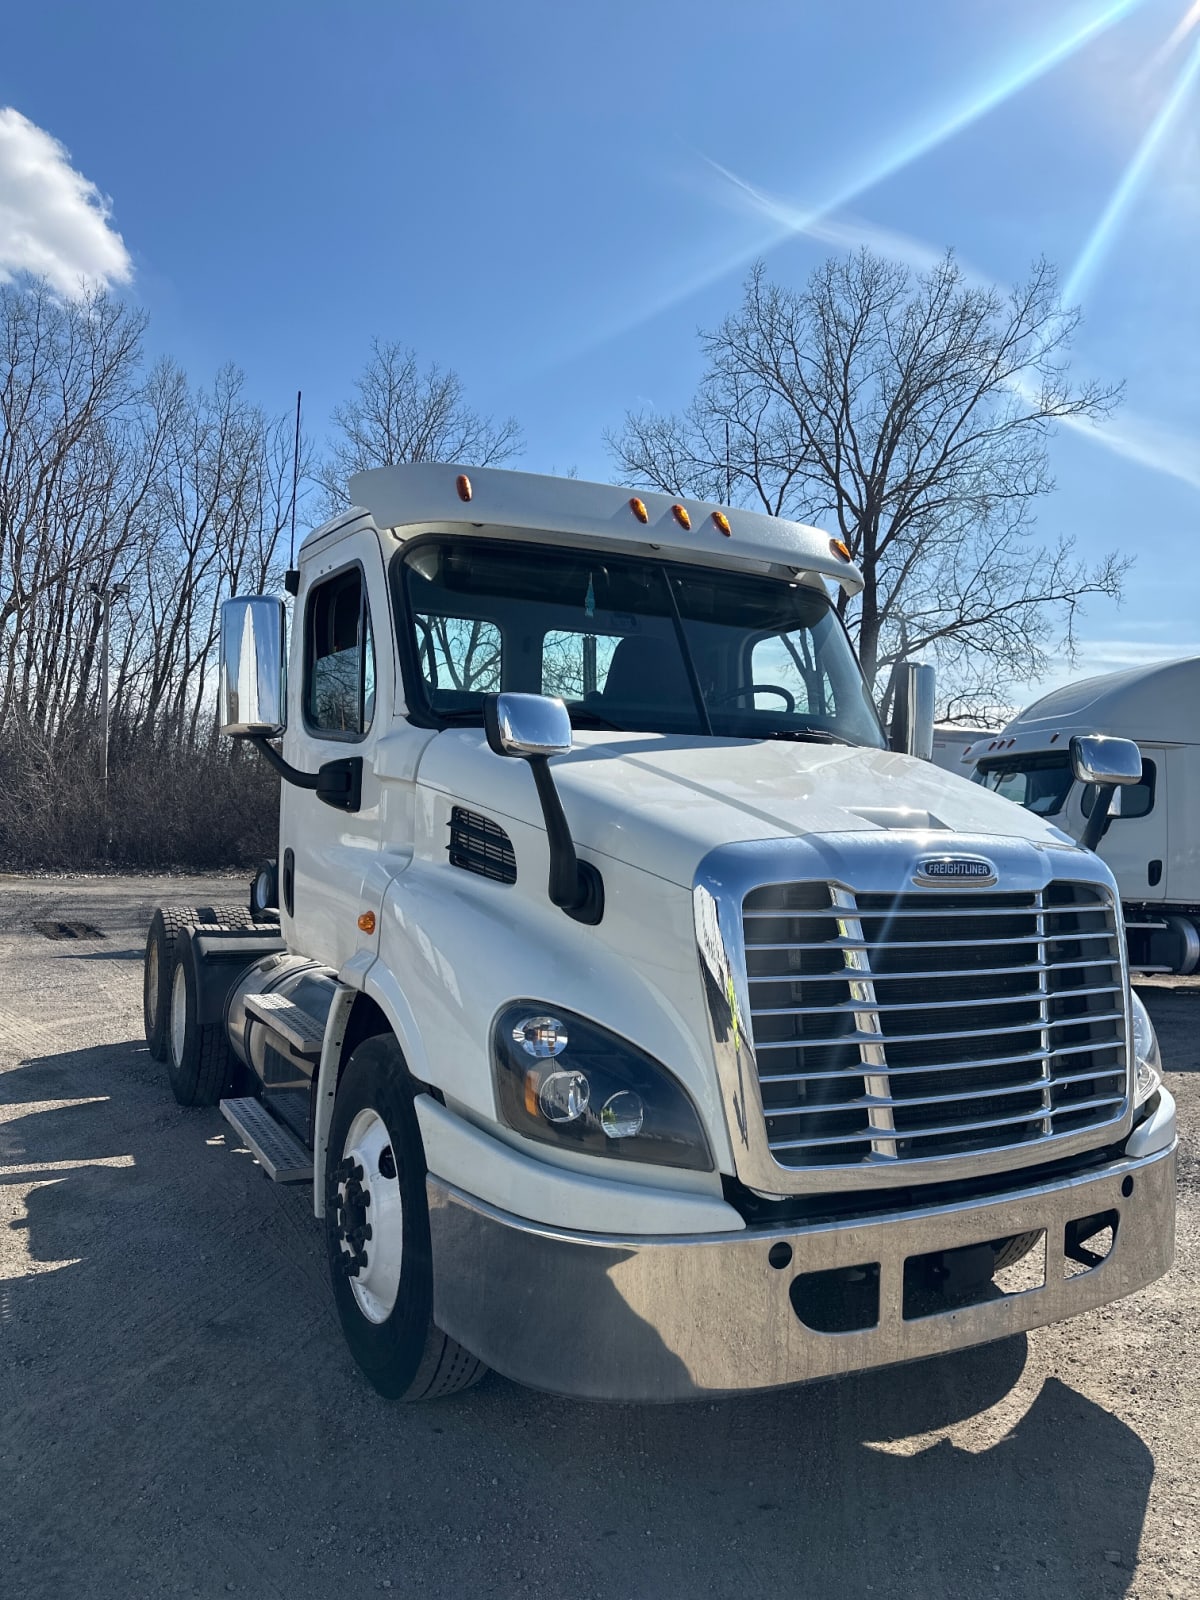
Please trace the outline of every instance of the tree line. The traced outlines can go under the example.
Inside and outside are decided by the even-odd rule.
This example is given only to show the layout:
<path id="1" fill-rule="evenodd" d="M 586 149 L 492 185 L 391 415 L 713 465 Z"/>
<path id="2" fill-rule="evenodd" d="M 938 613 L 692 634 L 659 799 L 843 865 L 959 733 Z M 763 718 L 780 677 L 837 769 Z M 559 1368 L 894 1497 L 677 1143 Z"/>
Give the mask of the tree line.
<path id="1" fill-rule="evenodd" d="M 222 864 L 273 851 L 276 781 L 215 736 L 215 659 L 221 602 L 233 593 L 280 590 L 298 483 L 300 525 L 345 506 L 348 476 L 371 466 L 430 459 L 504 465 L 524 448 L 518 421 L 488 417 L 470 406 L 460 377 L 401 344 L 376 341 L 321 450 L 295 436 L 292 410 L 271 413 L 249 399 L 244 375 L 232 364 L 198 384 L 170 360 L 145 366 L 145 314 L 102 292 L 63 302 L 42 283 L 0 284 L 0 863 Z M 1117 390 L 1072 381 L 1067 358 L 1079 313 L 1060 307 L 1055 272 L 1043 262 L 1008 296 L 968 281 L 951 256 L 922 273 L 865 252 L 825 262 L 800 289 L 775 282 L 755 267 L 735 310 L 700 338 L 705 370 L 691 402 L 674 415 L 632 410 L 607 437 L 615 475 L 628 485 L 756 508 L 823 526 L 848 544 L 865 577 L 863 595 L 842 609 L 881 701 L 896 663 L 918 654 L 937 661 L 958 711 L 1001 702 L 1009 682 L 1038 675 L 1053 650 L 1072 650 L 1078 608 L 1089 595 L 1119 596 L 1126 562 L 1118 555 L 1082 555 L 1070 539 L 1039 543 L 1033 513 L 1052 487 L 1046 444 L 1057 420 L 1104 415 L 1119 399 Z M 110 617 L 110 785 L 105 808 L 97 764 L 104 605 Z"/>

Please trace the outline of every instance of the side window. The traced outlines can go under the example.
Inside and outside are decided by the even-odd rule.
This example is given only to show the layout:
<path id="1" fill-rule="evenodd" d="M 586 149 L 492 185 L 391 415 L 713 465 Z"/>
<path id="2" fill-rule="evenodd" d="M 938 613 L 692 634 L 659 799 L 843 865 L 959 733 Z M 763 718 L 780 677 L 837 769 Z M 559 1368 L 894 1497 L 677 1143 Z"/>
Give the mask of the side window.
<path id="1" fill-rule="evenodd" d="M 1147 816 L 1153 809 L 1156 779 L 1156 767 L 1153 761 L 1143 759 L 1141 780 L 1136 784 L 1118 787 L 1116 803 L 1120 808 L 1118 813 L 1113 807 L 1115 815 L 1122 820 Z M 1095 803 L 1097 792 L 1096 785 L 1085 785 L 1081 797 L 1081 807 L 1085 817 L 1090 816 Z"/>
<path id="2" fill-rule="evenodd" d="M 304 701 L 306 721 L 314 731 L 353 736 L 367 732 L 373 716 L 375 689 L 374 648 L 362 572 L 356 566 L 319 583 L 310 593 L 307 608 Z"/>
<path id="3" fill-rule="evenodd" d="M 616 648 L 622 637 L 560 630 L 548 632 L 544 637 L 542 651 L 541 693 L 573 701 L 580 701 L 593 694 L 603 692 Z"/>
<path id="4" fill-rule="evenodd" d="M 493 622 L 417 613 L 416 618 L 420 668 L 433 705 L 452 703 L 454 692 L 482 694 L 498 692 L 501 687 L 501 634 Z"/>

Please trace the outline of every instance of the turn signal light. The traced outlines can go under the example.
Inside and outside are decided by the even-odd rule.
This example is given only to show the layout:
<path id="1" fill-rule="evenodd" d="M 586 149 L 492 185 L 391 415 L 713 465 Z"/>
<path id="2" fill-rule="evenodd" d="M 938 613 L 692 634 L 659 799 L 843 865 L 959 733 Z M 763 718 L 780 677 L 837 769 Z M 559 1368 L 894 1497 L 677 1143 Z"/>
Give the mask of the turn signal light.
<path id="1" fill-rule="evenodd" d="M 717 529 L 725 536 L 731 536 L 731 528 L 729 520 L 726 514 L 721 511 L 717 511 L 712 514 L 713 522 Z"/>
<path id="2" fill-rule="evenodd" d="M 456 481 L 456 487 L 459 498 L 465 502 L 469 502 L 472 498 L 472 486 L 469 477 L 465 474 L 458 474 Z"/>
<path id="3" fill-rule="evenodd" d="M 376 917 L 374 912 L 369 910 L 360 914 L 357 919 L 357 927 L 364 933 L 370 935 L 375 932 L 376 924 Z"/>
<path id="4" fill-rule="evenodd" d="M 852 561 L 851 551 L 845 542 L 839 539 L 830 539 L 830 548 L 832 552 L 848 562 Z"/>
<path id="5" fill-rule="evenodd" d="M 630 508 L 637 519 L 643 524 L 647 524 L 649 519 L 647 507 L 639 497 L 631 497 L 629 504 Z"/>
<path id="6" fill-rule="evenodd" d="M 671 510 L 678 524 L 686 530 L 690 529 L 691 525 L 691 521 L 690 516 L 686 508 L 680 504 L 673 504 Z"/>

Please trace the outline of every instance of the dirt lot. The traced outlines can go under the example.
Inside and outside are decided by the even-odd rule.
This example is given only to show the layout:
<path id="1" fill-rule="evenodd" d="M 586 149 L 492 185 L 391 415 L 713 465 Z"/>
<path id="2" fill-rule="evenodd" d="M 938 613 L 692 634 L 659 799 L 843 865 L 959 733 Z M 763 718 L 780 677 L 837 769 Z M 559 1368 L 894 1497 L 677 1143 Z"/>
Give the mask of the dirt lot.
<path id="1" fill-rule="evenodd" d="M 470 1394 L 416 1409 L 386 1405 L 361 1380 L 340 1343 L 307 1191 L 269 1185 L 215 1111 L 181 1111 L 140 1039 L 140 943 L 154 902 L 241 898 L 242 885 L 209 880 L 0 880 L 0 1594 L 25 1597 L 256 1596 L 292 1599 L 396 1591 L 412 1596 L 765 1597 L 1139 1596 L 1144 1600 L 1200 1597 L 1200 1187 L 1200 984 L 1146 989 L 1184 1121 L 1177 1263 L 1170 1277 L 1137 1296 L 1068 1325 L 937 1362 L 763 1398 L 670 1408 L 579 1405 L 526 1392 L 494 1376 Z M 36 920 L 91 922 L 101 939 L 51 942 L 31 928 Z"/>

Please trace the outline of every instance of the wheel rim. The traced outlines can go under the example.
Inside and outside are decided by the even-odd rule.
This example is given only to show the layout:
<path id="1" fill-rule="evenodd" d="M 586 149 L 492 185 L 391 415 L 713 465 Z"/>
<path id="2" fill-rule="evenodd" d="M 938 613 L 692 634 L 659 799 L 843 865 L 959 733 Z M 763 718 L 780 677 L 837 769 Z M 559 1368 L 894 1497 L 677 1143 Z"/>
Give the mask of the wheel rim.
<path id="1" fill-rule="evenodd" d="M 375 1325 L 386 1321 L 395 1307 L 400 1285 L 403 1250 L 403 1206 L 392 1140 L 382 1116 L 372 1108 L 365 1108 L 355 1116 L 347 1133 L 338 1170 L 337 1220 L 341 1265 L 359 1309 Z"/>
<path id="2" fill-rule="evenodd" d="M 187 1010 L 186 978 L 181 961 L 175 969 L 172 983 L 170 1017 L 170 1045 L 173 1064 L 178 1068 L 182 1063 L 185 1045 Z"/>
<path id="3" fill-rule="evenodd" d="M 152 1028 L 158 1024 L 159 1000 L 158 990 L 159 984 L 159 952 L 157 940 L 151 942 L 146 957 L 146 988 L 148 1007 Z"/>

